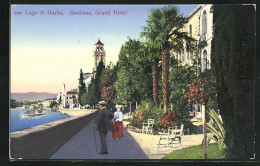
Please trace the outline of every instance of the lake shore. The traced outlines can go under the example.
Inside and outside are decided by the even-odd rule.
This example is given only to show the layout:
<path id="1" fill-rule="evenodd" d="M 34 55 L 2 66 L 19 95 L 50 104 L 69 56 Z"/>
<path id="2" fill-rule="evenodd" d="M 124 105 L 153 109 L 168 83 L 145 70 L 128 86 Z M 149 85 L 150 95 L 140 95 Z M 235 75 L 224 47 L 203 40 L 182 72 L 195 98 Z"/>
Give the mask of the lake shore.
<path id="1" fill-rule="evenodd" d="M 70 116 L 84 116 L 92 113 L 98 110 L 96 109 L 67 109 L 63 108 L 65 109 L 56 110 L 58 111 L 62 113 L 62 114 L 66 114 Z"/>

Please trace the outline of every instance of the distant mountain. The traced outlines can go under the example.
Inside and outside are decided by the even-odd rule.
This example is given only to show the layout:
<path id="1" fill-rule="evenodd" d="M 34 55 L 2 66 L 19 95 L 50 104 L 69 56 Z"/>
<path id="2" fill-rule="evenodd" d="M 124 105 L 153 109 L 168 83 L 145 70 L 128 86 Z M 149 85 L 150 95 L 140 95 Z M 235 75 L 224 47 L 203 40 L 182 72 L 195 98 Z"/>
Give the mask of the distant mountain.
<path id="1" fill-rule="evenodd" d="M 30 101 L 39 100 L 52 98 L 56 98 L 58 94 L 51 93 L 45 92 L 30 92 L 26 93 L 11 93 L 11 97 L 9 98 L 19 101 Z"/>

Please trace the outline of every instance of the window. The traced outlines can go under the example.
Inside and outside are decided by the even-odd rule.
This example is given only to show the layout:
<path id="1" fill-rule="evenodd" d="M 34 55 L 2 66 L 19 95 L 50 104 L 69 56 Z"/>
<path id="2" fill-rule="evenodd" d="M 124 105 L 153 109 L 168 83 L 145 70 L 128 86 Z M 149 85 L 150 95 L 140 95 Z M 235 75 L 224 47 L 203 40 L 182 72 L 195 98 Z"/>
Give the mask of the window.
<path id="1" fill-rule="evenodd" d="M 192 24 L 189 25 L 189 31 L 191 37 L 192 35 Z"/>
<path id="2" fill-rule="evenodd" d="M 182 52 L 181 57 L 182 57 L 181 62 L 184 63 L 185 61 L 185 54 L 183 53 Z"/>
<path id="3" fill-rule="evenodd" d="M 202 17 L 202 41 L 205 40 L 206 40 L 207 26 L 207 15 L 206 11 L 204 11 Z"/>
<path id="4" fill-rule="evenodd" d="M 192 57 L 192 52 L 189 51 L 188 54 L 188 60 L 190 61 Z"/>
<path id="5" fill-rule="evenodd" d="M 207 52 L 205 49 L 203 52 L 202 65 L 202 72 L 207 71 Z"/>
<path id="6" fill-rule="evenodd" d="M 210 13 L 213 13 L 214 11 L 214 6 L 211 6 L 210 11 Z"/>

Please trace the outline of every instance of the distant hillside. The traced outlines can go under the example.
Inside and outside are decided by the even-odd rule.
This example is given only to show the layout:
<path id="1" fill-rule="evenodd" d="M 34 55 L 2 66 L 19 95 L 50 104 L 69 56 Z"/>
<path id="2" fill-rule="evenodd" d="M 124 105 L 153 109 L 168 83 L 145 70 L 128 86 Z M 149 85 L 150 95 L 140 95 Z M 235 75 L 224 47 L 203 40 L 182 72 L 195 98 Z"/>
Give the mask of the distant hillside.
<path id="1" fill-rule="evenodd" d="M 11 97 L 9 98 L 19 101 L 29 101 L 38 100 L 52 98 L 56 98 L 58 94 L 56 94 L 45 92 L 39 92 L 41 93 L 35 92 L 29 92 L 27 93 L 11 93 Z"/>

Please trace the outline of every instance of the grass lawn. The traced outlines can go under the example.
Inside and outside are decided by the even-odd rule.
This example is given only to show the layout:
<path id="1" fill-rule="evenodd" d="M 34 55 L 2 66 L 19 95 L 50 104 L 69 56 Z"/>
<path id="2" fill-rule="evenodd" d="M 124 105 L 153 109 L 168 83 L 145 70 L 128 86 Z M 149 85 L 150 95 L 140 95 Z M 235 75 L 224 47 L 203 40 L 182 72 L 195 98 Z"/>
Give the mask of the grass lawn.
<path id="1" fill-rule="evenodd" d="M 162 159 L 204 159 L 204 156 L 203 147 L 201 144 L 200 146 L 196 146 L 182 149 L 180 150 L 174 151 L 163 157 Z M 210 144 L 208 147 L 207 159 L 225 159 L 224 153 L 220 151 L 217 144 Z"/>

